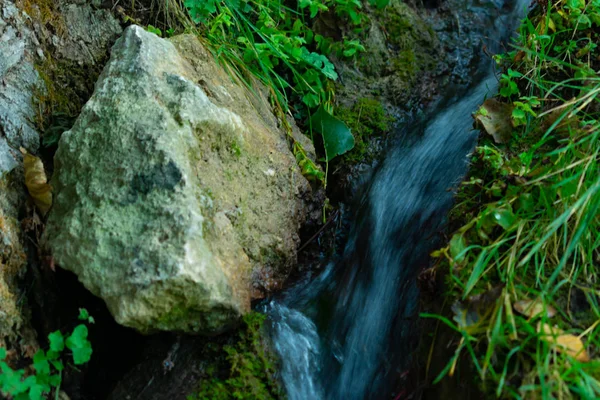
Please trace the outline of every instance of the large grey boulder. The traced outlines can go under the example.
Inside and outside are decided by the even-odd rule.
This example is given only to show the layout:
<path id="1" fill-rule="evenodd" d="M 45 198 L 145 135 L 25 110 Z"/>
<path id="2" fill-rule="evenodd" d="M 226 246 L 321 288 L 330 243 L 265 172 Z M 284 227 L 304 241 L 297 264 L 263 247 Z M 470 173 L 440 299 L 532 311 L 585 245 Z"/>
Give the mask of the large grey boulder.
<path id="1" fill-rule="evenodd" d="M 45 239 L 58 265 L 74 272 L 89 290 L 103 299 L 118 322 L 144 332 L 171 330 L 211 334 L 225 330 L 248 310 L 256 282 L 284 279 L 294 261 L 298 240 L 297 232 L 304 217 L 304 197 L 310 189 L 289 149 L 285 132 L 280 129 L 265 98 L 260 92 L 253 94 L 232 82 L 231 78 L 192 35 L 166 40 L 133 25 L 128 28 L 113 47 L 111 57 L 96 85 L 95 91 L 71 130 L 63 134 L 55 158 L 54 188 L 55 202 L 47 223 Z"/>

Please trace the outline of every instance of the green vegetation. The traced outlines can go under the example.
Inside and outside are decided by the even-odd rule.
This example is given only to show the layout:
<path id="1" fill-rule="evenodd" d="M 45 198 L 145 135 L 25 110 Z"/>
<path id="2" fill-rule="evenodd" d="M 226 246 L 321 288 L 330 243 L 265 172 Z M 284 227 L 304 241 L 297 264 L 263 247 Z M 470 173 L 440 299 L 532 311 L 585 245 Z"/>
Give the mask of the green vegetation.
<path id="1" fill-rule="evenodd" d="M 62 378 L 62 372 L 65 366 L 61 359 L 61 355 L 65 348 L 70 349 L 74 365 L 81 365 L 86 363 L 90 360 L 92 353 L 91 343 L 87 340 L 88 330 L 86 324 L 79 324 L 66 339 L 60 331 L 53 332 L 48 335 L 49 345 L 49 350 L 45 351 L 41 349 L 34 355 L 31 367 L 26 369 L 13 370 L 5 360 L 8 356 L 6 349 L 0 347 L 0 395 L 11 396 L 16 400 L 41 400 L 55 388 L 57 400 Z M 81 309 L 79 319 L 91 323 L 95 322 L 85 309 Z"/>
<path id="2" fill-rule="evenodd" d="M 188 400 L 227 400 L 232 399 L 267 400 L 285 397 L 275 377 L 275 367 L 270 355 L 266 352 L 261 333 L 263 323 L 265 318 L 263 314 L 253 312 L 244 316 L 244 326 L 238 333 L 238 337 L 224 344 L 210 343 L 208 359 L 215 361 L 205 369 L 207 376 L 203 380 L 196 394 L 188 396 Z"/>
<path id="3" fill-rule="evenodd" d="M 257 79 L 270 89 L 274 106 L 279 109 L 280 118 L 283 122 L 287 113 L 292 112 L 297 119 L 304 121 L 322 135 L 326 162 L 352 148 L 352 135 L 344 123 L 333 116 L 334 95 L 333 82 L 339 78 L 334 66 L 328 57 L 334 56 L 353 60 L 366 50 L 358 39 L 345 37 L 335 40 L 313 31 L 314 22 L 322 18 L 332 19 L 360 31 L 365 29 L 367 18 L 361 0 L 300 0 L 294 8 L 280 0 L 211 0 L 207 1 L 185 0 L 184 4 L 189 13 L 193 28 L 210 46 L 218 60 L 229 66 L 232 73 L 250 88 L 253 79 Z M 294 141 L 286 120 L 283 124 L 288 130 L 294 153 L 305 176 L 312 180 L 325 181 L 325 176 L 318 166 L 308 158 L 300 143 Z M 388 0 L 369 0 L 370 5 L 381 9 L 387 5 Z M 330 126 L 334 124 L 336 129 L 317 129 L 323 125 Z M 334 143 L 344 143 L 344 146 L 326 147 Z"/>
<path id="4" fill-rule="evenodd" d="M 262 82 L 273 90 L 278 104 L 287 109 L 291 102 L 288 96 L 299 98 L 304 105 L 310 108 L 315 108 L 322 104 L 332 106 L 333 89 L 330 83 L 338 78 L 334 65 L 329 60 L 327 56 L 334 53 L 344 57 L 353 57 L 366 49 L 356 40 L 344 40 L 337 42 L 316 33 L 310 27 L 310 21 L 327 12 L 331 11 L 341 20 L 353 25 L 359 25 L 363 22 L 362 3 L 358 0 L 303 0 L 298 2 L 297 9 L 292 9 L 281 0 L 256 0 L 248 1 L 212 0 L 208 1 L 186 0 L 185 4 L 193 21 L 198 24 L 202 33 L 217 51 L 217 57 L 224 59 L 234 66 L 241 78 L 248 70 Z M 380 6 L 386 6 L 384 1 Z"/>
<path id="5" fill-rule="evenodd" d="M 437 379 L 453 374 L 462 365 L 474 371 L 483 392 L 505 398 L 600 398 L 600 294 L 597 275 L 600 264 L 600 151 L 599 54 L 595 48 L 600 39 L 600 1 L 568 0 L 543 3 L 522 22 L 514 50 L 496 58 L 504 70 L 498 96 L 485 101 L 475 117 L 489 135 L 482 137 L 472 159 L 470 174 L 459 190 L 458 202 L 451 215 L 452 223 L 457 229 L 446 247 L 433 254 L 441 259 L 435 269 L 445 273 L 453 317 L 429 314 L 458 332 L 455 354 Z"/>

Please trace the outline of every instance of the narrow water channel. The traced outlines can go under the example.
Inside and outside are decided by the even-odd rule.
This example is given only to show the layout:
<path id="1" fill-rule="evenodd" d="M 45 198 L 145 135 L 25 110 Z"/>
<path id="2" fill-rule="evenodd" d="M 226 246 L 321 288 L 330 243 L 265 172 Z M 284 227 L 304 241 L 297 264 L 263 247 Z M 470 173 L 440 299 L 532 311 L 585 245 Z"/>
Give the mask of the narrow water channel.
<path id="1" fill-rule="evenodd" d="M 472 129 L 473 121 L 471 115 L 486 96 L 494 93 L 497 87 L 497 79 L 489 59 L 479 70 L 480 78 L 462 92 L 454 94 L 443 106 L 432 112 L 424 125 L 409 127 L 402 133 L 411 140 L 397 140 L 371 178 L 363 196 L 357 204 L 356 218 L 349 233 L 349 239 L 339 260 L 330 264 L 321 275 L 312 281 L 300 283 L 266 305 L 274 348 L 281 358 L 281 373 L 289 399 L 388 399 L 408 365 L 414 345 L 416 315 L 419 295 L 416 280 L 418 273 L 429 261 L 429 253 L 435 248 L 437 235 L 443 228 L 445 217 L 453 202 L 453 191 L 467 170 L 467 156 L 476 143 L 477 132 Z M 499 51 L 498 38 L 510 36 L 527 5 L 527 0 L 516 0 L 489 30 L 497 42 L 487 47 Z"/>

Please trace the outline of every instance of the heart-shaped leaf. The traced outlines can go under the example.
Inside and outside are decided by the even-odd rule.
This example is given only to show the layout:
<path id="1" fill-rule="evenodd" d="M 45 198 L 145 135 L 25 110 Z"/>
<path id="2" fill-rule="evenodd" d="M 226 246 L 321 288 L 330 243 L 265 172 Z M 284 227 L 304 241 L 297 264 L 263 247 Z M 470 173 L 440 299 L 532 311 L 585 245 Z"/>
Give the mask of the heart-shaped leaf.
<path id="1" fill-rule="evenodd" d="M 310 122 L 313 129 L 322 135 L 324 144 L 327 162 L 331 160 L 337 156 L 345 153 L 353 148 L 355 144 L 354 138 L 350 130 L 343 122 L 326 111 L 323 106 L 320 106 L 316 113 L 312 117 Z"/>

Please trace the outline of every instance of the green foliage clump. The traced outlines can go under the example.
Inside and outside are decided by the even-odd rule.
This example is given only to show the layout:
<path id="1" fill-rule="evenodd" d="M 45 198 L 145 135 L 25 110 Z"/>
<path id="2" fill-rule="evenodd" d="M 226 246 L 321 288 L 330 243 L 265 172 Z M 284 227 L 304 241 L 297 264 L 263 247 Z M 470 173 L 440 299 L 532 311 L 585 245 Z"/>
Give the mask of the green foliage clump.
<path id="1" fill-rule="evenodd" d="M 275 377 L 275 364 L 265 349 L 261 334 L 262 326 L 265 319 L 264 315 L 253 311 L 244 317 L 244 327 L 239 331 L 238 336 L 233 342 L 221 346 L 217 346 L 213 349 L 214 363 L 206 369 L 208 375 L 202 382 L 196 394 L 188 396 L 188 400 L 227 400 L 231 399 L 268 400 L 282 398 L 283 394 Z"/>
<path id="2" fill-rule="evenodd" d="M 46 352 L 42 348 L 34 355 L 31 369 L 36 372 L 27 375 L 25 369 L 13 370 L 5 360 L 7 356 L 7 350 L 0 347 L 0 395 L 11 396 L 16 400 L 41 400 L 54 389 L 58 393 L 62 379 L 62 373 L 65 367 L 61 357 L 66 346 L 71 352 L 74 365 L 81 365 L 86 363 L 90 360 L 92 353 L 91 344 L 87 338 L 89 330 L 85 324 L 80 324 L 74 328 L 72 333 L 65 338 L 59 330 L 48 334 L 49 348 Z M 89 316 L 86 310 L 81 309 L 79 319 L 93 324 L 93 318 Z"/>
<path id="3" fill-rule="evenodd" d="M 336 111 L 336 116 L 346 123 L 350 129 L 354 137 L 355 143 L 355 147 L 344 156 L 345 161 L 353 163 L 357 162 L 364 161 L 368 151 L 367 143 L 369 138 L 383 135 L 390 131 L 394 118 L 387 115 L 380 102 L 374 99 L 368 98 L 359 98 L 352 107 L 338 107 Z"/>
<path id="4" fill-rule="evenodd" d="M 451 218 L 456 230 L 446 247 L 433 254 L 441 259 L 435 268 L 446 273 L 449 301 L 454 303 L 446 315 L 431 315 L 457 332 L 455 354 L 437 378 L 453 374 L 462 365 L 471 366 L 483 390 L 504 398 L 600 398 L 600 294 L 598 290 L 600 250 L 600 92 L 600 57 L 594 44 L 600 40 L 600 3 L 595 0 L 569 0 L 545 3 L 522 22 L 514 51 L 495 57 L 505 71 L 501 76 L 498 96 L 485 101 L 475 119 L 490 118 L 486 131 L 473 155 L 469 178 L 461 185 Z"/>
<path id="5" fill-rule="evenodd" d="M 336 69 L 326 56 L 334 49 L 331 42 L 322 36 L 314 33 L 306 21 L 332 9 L 340 18 L 347 18 L 354 24 L 358 24 L 362 19 L 360 0 L 303 0 L 298 2 L 296 10 L 291 8 L 281 1 L 253 0 L 249 1 L 213 0 L 206 1 L 186 0 L 185 4 L 193 21 L 199 24 L 208 40 L 218 48 L 218 56 L 223 57 L 243 72 L 249 70 L 268 86 L 274 89 L 278 102 L 286 109 L 288 105 L 288 88 L 307 106 L 313 108 L 323 103 L 330 101 L 331 89 L 328 81 L 337 79 Z M 337 49 L 350 58 L 364 49 L 359 42 L 346 40 Z"/>
<path id="6" fill-rule="evenodd" d="M 361 0 L 301 0 L 293 6 L 281 0 L 185 0 L 184 3 L 195 26 L 211 45 L 217 57 L 231 66 L 238 78 L 244 82 L 249 82 L 248 74 L 253 76 L 270 88 L 275 105 L 281 109 L 283 114 L 293 111 L 296 119 L 310 118 L 311 110 L 320 109 L 329 114 L 328 120 L 332 119 L 334 91 L 332 83 L 339 78 L 333 64 L 328 57 L 334 54 L 342 58 L 355 58 L 367 49 L 358 40 L 345 37 L 338 41 L 313 32 L 312 22 L 325 15 L 335 15 L 337 19 L 355 27 L 361 27 L 366 18 Z M 294 151 L 309 179 L 324 180 L 322 174 L 314 173 L 319 169 L 313 162 L 305 157 L 305 151 Z M 345 125 L 334 137 L 328 137 L 329 132 L 319 132 L 323 137 L 323 143 L 332 143 L 340 140 L 349 144 L 353 138 Z M 389 0 L 369 0 L 370 5 L 383 9 Z M 294 150 L 301 146 L 291 136 Z M 332 154 L 338 151 L 328 151 Z"/>

